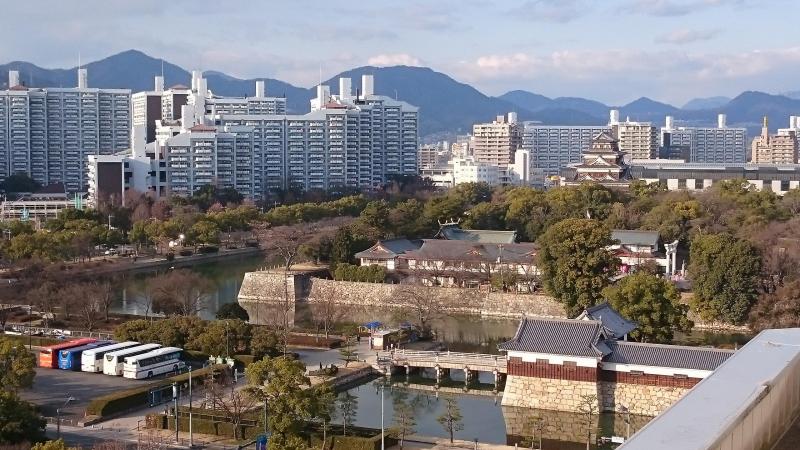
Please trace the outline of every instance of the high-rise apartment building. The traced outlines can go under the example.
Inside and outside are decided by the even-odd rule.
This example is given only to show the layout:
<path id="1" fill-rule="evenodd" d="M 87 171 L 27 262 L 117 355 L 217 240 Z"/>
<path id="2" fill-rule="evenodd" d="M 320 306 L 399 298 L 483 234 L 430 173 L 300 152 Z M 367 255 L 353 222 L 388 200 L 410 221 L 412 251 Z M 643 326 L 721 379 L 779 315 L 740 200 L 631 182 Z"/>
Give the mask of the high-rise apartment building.
<path id="1" fill-rule="evenodd" d="M 602 126 L 550 126 L 533 123 L 526 123 L 524 127 L 521 147 L 529 152 L 531 156 L 533 167 L 542 170 L 545 176 L 555 176 L 559 174 L 561 169 L 567 166 L 581 161 L 583 152 L 591 146 L 593 138 L 602 132 L 610 132 L 610 127 Z"/>
<path id="2" fill-rule="evenodd" d="M 17 172 L 26 173 L 43 185 L 62 183 L 68 192 L 84 192 L 87 186 L 86 162 L 89 155 L 102 155 L 111 154 L 129 148 L 131 137 L 131 92 L 125 89 L 100 89 L 88 87 L 88 74 L 86 69 L 78 69 L 78 86 L 74 88 L 29 88 L 19 84 L 19 74 L 15 71 L 9 72 L 9 89 L 0 92 L 0 180 Z"/>
<path id="3" fill-rule="evenodd" d="M 798 125 L 796 116 L 790 117 L 790 128 L 781 130 L 779 134 L 773 135 L 769 134 L 767 117 L 765 115 L 763 122 L 762 133 L 753 139 L 751 146 L 751 162 L 758 164 L 796 164 L 798 161 L 798 144 L 797 137 Z"/>
<path id="4" fill-rule="evenodd" d="M 502 168 L 508 167 L 514 160 L 514 153 L 521 147 L 522 139 L 522 127 L 517 121 L 516 113 L 510 112 L 507 116 L 499 116 L 492 122 L 473 125 L 472 144 L 472 155 L 476 161 Z"/>
<path id="5" fill-rule="evenodd" d="M 619 112 L 611 109 L 609 125 L 611 127 L 613 135 L 618 141 L 619 149 L 625 156 L 626 160 L 637 160 L 654 159 L 658 157 L 659 143 L 659 136 L 658 129 L 649 122 L 640 122 L 630 121 L 629 117 L 625 122 L 619 122 Z"/>
<path id="6" fill-rule="evenodd" d="M 152 171 L 159 180 L 163 177 L 164 192 L 187 196 L 205 184 L 235 188 L 249 198 L 261 198 L 271 190 L 292 187 L 303 189 L 329 189 L 341 186 L 376 188 L 386 183 L 392 175 L 413 175 L 417 173 L 418 129 L 417 108 L 400 101 L 374 94 L 372 75 L 365 75 L 362 80 L 362 91 L 354 97 L 349 79 L 340 80 L 340 95 L 331 95 L 327 86 L 319 86 L 317 97 L 312 100 L 312 111 L 304 115 L 285 115 L 285 99 L 271 99 L 263 95 L 263 84 L 257 82 L 256 97 L 244 99 L 213 98 L 207 93 L 206 80 L 194 72 L 191 93 L 182 109 L 179 122 L 164 118 L 156 122 L 155 142 L 133 148 L 134 156 L 145 154 L 153 158 Z M 151 190 L 156 181 L 151 178 Z"/>
<path id="7" fill-rule="evenodd" d="M 356 97 L 351 93 L 349 79 L 340 80 L 340 95 L 331 95 L 328 86 L 318 86 L 317 97 L 311 100 L 312 111 L 305 115 L 219 115 L 215 117 L 216 124 L 221 126 L 234 125 L 252 127 L 254 135 L 255 169 L 258 173 L 255 189 L 259 196 L 269 190 L 295 186 L 305 189 L 328 189 L 338 186 L 376 188 L 387 182 L 391 175 L 411 175 L 417 173 L 418 129 L 418 109 L 406 103 L 373 93 L 373 77 L 366 74 L 362 80 L 362 92 Z"/>
<path id="8" fill-rule="evenodd" d="M 662 158 L 669 159 L 679 159 L 695 163 L 746 163 L 746 154 L 747 134 L 745 128 L 731 128 L 727 126 L 725 114 L 718 114 L 718 127 L 674 127 L 674 120 L 671 116 L 667 116 L 665 125 L 661 130 L 661 138 Z"/>

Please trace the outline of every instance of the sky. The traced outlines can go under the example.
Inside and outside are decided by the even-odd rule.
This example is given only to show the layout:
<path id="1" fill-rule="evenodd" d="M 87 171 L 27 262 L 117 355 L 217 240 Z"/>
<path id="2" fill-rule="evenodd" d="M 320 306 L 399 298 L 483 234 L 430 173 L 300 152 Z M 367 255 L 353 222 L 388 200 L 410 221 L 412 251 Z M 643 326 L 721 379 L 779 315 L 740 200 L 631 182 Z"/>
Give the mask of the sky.
<path id="1" fill-rule="evenodd" d="M 79 57 L 86 63 L 129 49 L 137 49 L 189 69 L 215 70 L 243 78 L 268 77 L 307 87 L 347 69 L 365 65 L 387 66 L 400 64 L 431 67 L 492 96 L 519 88 L 549 96 L 580 96 L 618 105 L 645 96 L 680 106 L 692 97 L 734 96 L 748 89 L 776 93 L 800 90 L 800 37 L 797 0 L 365 0 L 358 1 L 318 0 L 265 1 L 260 0 L 28 0 L 4 3 L 0 40 L 0 62 L 23 60 L 48 68 L 75 67 Z"/>

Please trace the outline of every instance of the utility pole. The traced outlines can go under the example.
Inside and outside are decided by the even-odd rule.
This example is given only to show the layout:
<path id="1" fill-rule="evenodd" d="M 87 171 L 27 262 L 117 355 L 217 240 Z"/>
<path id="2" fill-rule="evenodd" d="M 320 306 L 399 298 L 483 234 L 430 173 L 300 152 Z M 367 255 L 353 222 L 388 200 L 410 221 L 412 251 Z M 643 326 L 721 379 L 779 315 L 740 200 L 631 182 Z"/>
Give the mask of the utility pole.
<path id="1" fill-rule="evenodd" d="M 381 450 L 385 450 L 384 427 L 384 398 L 385 384 L 385 380 L 382 380 L 381 387 Z"/>
<path id="2" fill-rule="evenodd" d="M 189 375 L 189 447 L 193 449 L 193 441 L 192 406 L 192 368 L 190 364 L 188 371 Z"/>

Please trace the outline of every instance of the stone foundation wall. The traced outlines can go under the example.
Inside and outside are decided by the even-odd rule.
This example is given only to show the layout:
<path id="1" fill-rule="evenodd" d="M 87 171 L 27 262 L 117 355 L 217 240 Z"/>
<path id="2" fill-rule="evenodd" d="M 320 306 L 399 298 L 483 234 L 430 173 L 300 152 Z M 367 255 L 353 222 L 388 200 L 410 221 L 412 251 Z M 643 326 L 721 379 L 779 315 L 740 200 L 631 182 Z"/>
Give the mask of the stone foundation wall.
<path id="1" fill-rule="evenodd" d="M 607 382 L 591 382 L 508 375 L 502 402 L 503 406 L 553 410 L 576 413 L 580 411 L 582 396 L 596 395 L 598 399 L 597 406 L 601 412 L 616 412 L 618 405 L 624 405 L 633 415 L 655 416 L 661 413 L 688 392 L 688 388 Z"/>
<path id="2" fill-rule="evenodd" d="M 577 381 L 517 376 L 511 375 L 507 378 L 502 402 L 502 406 L 510 406 L 573 412 L 579 412 L 584 397 L 593 395 L 599 398 L 598 386 L 597 382 Z M 595 407 L 599 406 L 596 402 Z"/>
<path id="3" fill-rule="evenodd" d="M 433 299 L 437 307 L 446 312 L 505 317 L 518 317 L 524 315 L 565 318 L 565 311 L 562 305 L 551 297 L 537 294 L 488 293 L 477 289 L 461 288 L 429 287 L 414 285 L 337 281 L 311 277 L 305 274 L 288 275 L 290 301 L 297 302 L 320 303 L 332 298 L 338 304 L 356 307 L 408 308 L 418 299 Z M 238 297 L 239 304 L 247 310 L 253 323 L 268 323 L 263 320 L 253 319 L 261 316 L 265 305 L 284 303 L 284 289 L 283 272 L 250 272 L 245 275 Z"/>
<path id="4" fill-rule="evenodd" d="M 624 405 L 633 414 L 651 416 L 656 416 L 672 405 L 690 389 L 686 388 L 607 382 L 600 382 L 600 404 L 602 411 L 614 411 L 618 404 Z"/>

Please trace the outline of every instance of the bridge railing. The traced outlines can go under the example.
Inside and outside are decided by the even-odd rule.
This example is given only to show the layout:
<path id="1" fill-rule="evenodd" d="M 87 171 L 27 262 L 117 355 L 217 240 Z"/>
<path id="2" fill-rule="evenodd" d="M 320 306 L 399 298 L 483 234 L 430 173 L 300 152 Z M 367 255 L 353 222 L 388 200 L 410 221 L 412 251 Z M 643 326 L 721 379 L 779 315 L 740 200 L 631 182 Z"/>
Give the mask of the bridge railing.
<path id="1" fill-rule="evenodd" d="M 506 367 L 507 363 L 507 359 L 505 355 L 499 355 L 441 351 L 422 351 L 402 349 L 392 351 L 382 352 L 378 355 L 380 359 L 391 361 L 396 364 L 404 362 L 410 362 L 447 363 L 471 365 L 494 366 Z"/>

